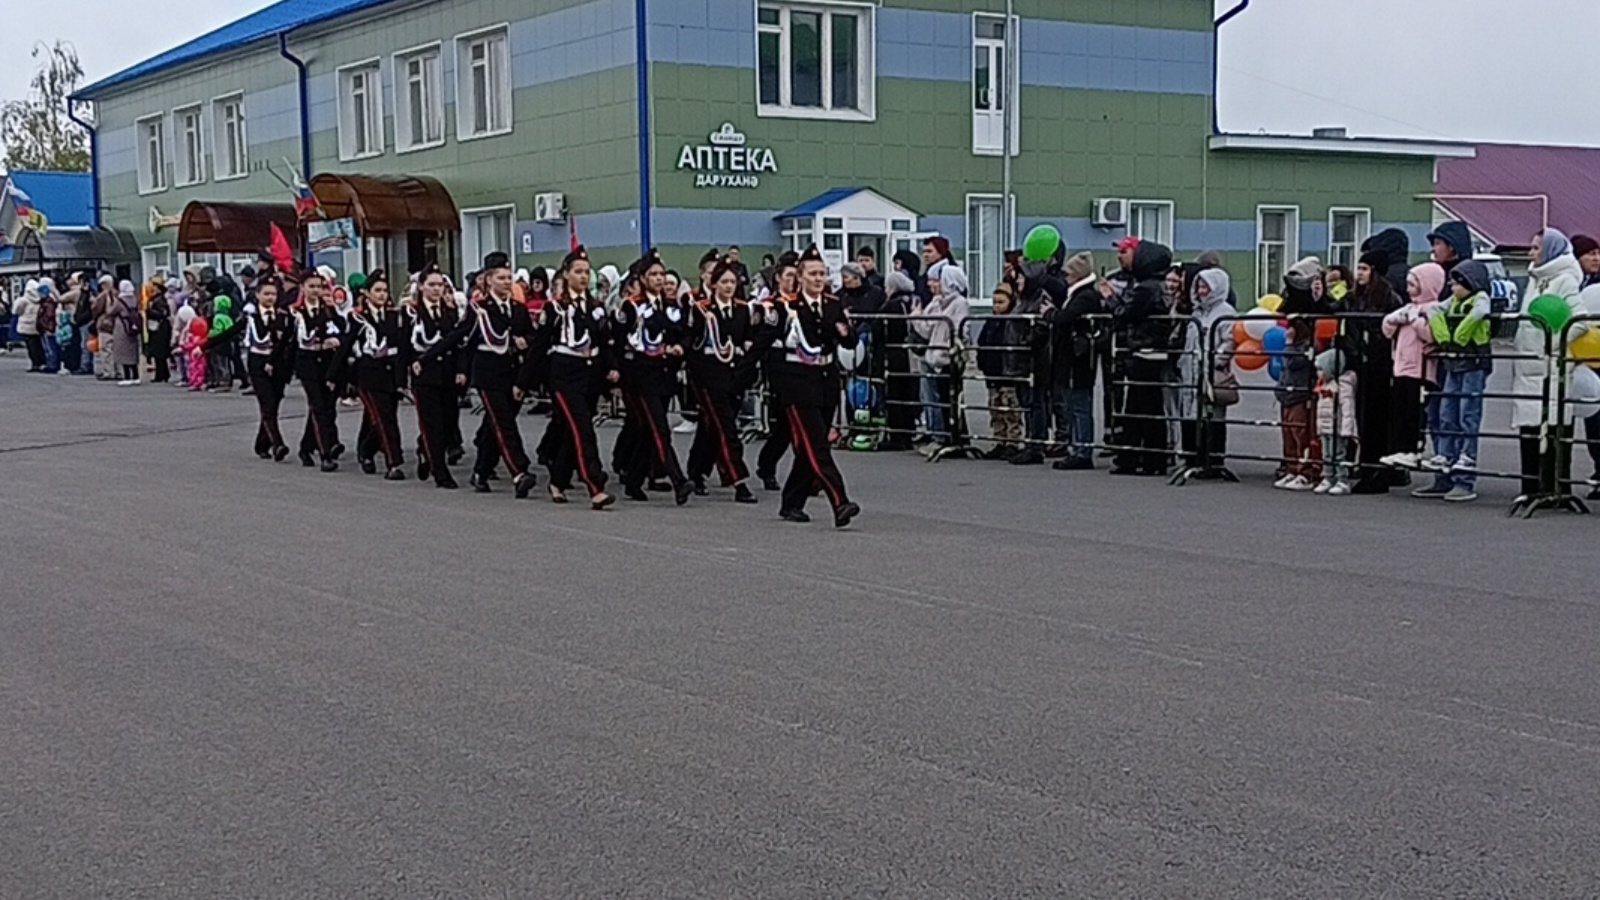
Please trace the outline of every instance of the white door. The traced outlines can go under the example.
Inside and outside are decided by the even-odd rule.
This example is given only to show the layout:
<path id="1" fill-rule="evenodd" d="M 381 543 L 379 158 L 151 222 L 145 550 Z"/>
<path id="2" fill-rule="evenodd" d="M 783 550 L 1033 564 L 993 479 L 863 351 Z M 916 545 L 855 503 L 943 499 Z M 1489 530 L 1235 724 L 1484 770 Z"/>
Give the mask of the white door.
<path id="1" fill-rule="evenodd" d="M 1003 16 L 981 15 L 974 16 L 972 89 L 973 95 L 973 153 L 985 155 L 999 155 L 1005 151 L 1005 107 L 1009 98 L 1016 96 L 1017 78 L 1011 78 L 1011 90 L 1007 90 L 1006 22 Z M 1016 133 L 1016 123 L 1013 121 L 1013 139 Z M 1013 140 L 1013 154 L 1017 149 Z"/>

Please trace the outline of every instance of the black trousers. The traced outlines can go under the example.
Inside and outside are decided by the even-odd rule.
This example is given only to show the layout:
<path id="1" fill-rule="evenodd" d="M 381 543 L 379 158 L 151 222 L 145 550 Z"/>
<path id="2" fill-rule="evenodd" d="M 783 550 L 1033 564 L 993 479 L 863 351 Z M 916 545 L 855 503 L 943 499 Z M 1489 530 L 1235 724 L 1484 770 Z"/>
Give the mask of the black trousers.
<path id="1" fill-rule="evenodd" d="M 1539 434 L 1540 428 L 1519 428 L 1521 488 L 1522 495 L 1537 495 L 1548 489 L 1557 494 L 1570 493 L 1572 437 L 1574 433 L 1573 426 L 1558 426 L 1551 429 L 1551 438 L 1554 443 L 1548 453 L 1542 452 Z"/>
<path id="2" fill-rule="evenodd" d="M 736 418 L 743 398 L 731 386 L 696 384 L 693 390 L 700 414 L 694 442 L 688 459 L 688 473 L 691 478 L 703 480 L 716 468 L 721 471 L 725 485 L 736 485 L 748 480 L 750 474 L 744 459 L 744 449 Z"/>
<path id="3" fill-rule="evenodd" d="M 1165 472 L 1168 462 L 1167 431 L 1161 383 L 1163 362 L 1134 357 L 1125 361 L 1123 367 L 1128 385 L 1122 388 L 1122 405 L 1113 425 L 1124 449 L 1117 451 L 1115 463 L 1118 469 L 1135 469 L 1147 473 Z"/>
<path id="4" fill-rule="evenodd" d="M 480 425 L 475 440 L 477 454 L 473 471 L 482 478 L 493 474 L 499 460 L 504 460 L 513 479 L 529 472 L 530 464 L 516 419 L 521 406 L 513 398 L 511 388 L 486 388 L 478 391 L 485 408 L 483 421 Z"/>
<path id="5" fill-rule="evenodd" d="M 170 381 L 170 354 L 163 349 L 150 354 L 154 364 L 155 373 L 154 378 L 154 383 L 166 383 Z"/>
<path id="6" fill-rule="evenodd" d="M 633 424 L 628 457 L 623 462 L 623 483 L 630 488 L 640 488 L 653 472 L 662 472 L 675 487 L 686 480 L 672 442 L 671 432 L 667 425 L 666 398 L 656 394 L 624 389 L 624 397 L 628 411 L 628 418 Z"/>
<path id="7" fill-rule="evenodd" d="M 820 489 L 835 511 L 849 501 L 843 477 L 833 459 L 828 438 L 833 409 L 804 406 L 787 406 L 782 410 L 788 422 L 795 454 L 795 459 L 782 491 L 782 507 L 785 512 L 802 510 L 814 489 Z"/>
<path id="8" fill-rule="evenodd" d="M 1594 467 L 1595 476 L 1600 479 L 1600 412 L 1585 419 L 1585 435 L 1589 455 Z"/>
<path id="9" fill-rule="evenodd" d="M 307 399 L 308 413 L 299 451 L 304 454 L 316 453 L 325 459 L 330 458 L 333 449 L 339 442 L 337 419 L 337 398 L 325 382 L 319 380 L 301 381 Z"/>
<path id="10" fill-rule="evenodd" d="M 586 388 L 578 386 L 551 386 L 552 417 L 544 439 L 541 443 L 548 455 L 551 484 L 561 490 L 571 489 L 574 474 L 580 479 L 592 497 L 603 492 L 608 478 L 602 464 L 595 430 L 593 405 Z"/>
<path id="11" fill-rule="evenodd" d="M 47 362 L 43 338 L 38 335 L 24 335 L 23 337 L 30 363 L 30 368 L 34 370 L 43 369 Z"/>
<path id="12" fill-rule="evenodd" d="M 279 423 L 279 416 L 283 393 L 283 385 L 275 379 L 263 373 L 251 375 L 251 383 L 254 389 L 260 418 L 254 448 L 257 453 L 268 453 L 278 448 L 286 446 Z"/>
<path id="13" fill-rule="evenodd" d="M 452 435 L 459 435 L 459 405 L 455 385 L 419 385 L 413 388 L 419 427 L 417 451 L 420 459 L 426 460 L 436 483 L 442 484 L 453 480 L 448 468 L 448 459 Z"/>
<path id="14" fill-rule="evenodd" d="M 1393 394 L 1391 398 L 1391 421 L 1390 436 L 1395 452 L 1410 453 L 1418 452 L 1423 443 L 1424 380 L 1398 376 L 1393 382 Z"/>
<path id="15" fill-rule="evenodd" d="M 362 460 L 375 460 L 378 453 L 382 453 L 388 468 L 396 468 L 403 465 L 404 459 L 398 420 L 398 394 L 393 391 L 380 391 L 358 390 L 364 413 L 357 441 L 357 457 Z"/>
<path id="16" fill-rule="evenodd" d="M 1182 448 L 1186 464 L 1204 470 L 1214 469 L 1225 465 L 1227 434 L 1226 420 L 1214 419 L 1203 424 L 1195 420 L 1186 420 L 1180 423 L 1182 434 Z"/>
<path id="17" fill-rule="evenodd" d="M 775 478 L 778 466 L 793 444 L 790 419 L 785 411 L 777 402 L 770 390 L 767 396 L 768 435 L 758 455 L 757 466 L 757 475 L 763 478 Z"/>

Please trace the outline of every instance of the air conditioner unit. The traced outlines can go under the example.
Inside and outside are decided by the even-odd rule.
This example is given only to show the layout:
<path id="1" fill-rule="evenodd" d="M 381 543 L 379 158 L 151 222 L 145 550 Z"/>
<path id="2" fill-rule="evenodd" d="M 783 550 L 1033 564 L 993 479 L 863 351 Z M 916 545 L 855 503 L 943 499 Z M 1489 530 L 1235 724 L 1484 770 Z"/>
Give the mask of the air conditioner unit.
<path id="1" fill-rule="evenodd" d="M 540 223 L 563 223 L 566 219 L 566 203 L 564 193 L 555 192 L 537 194 L 534 199 L 534 219 Z"/>
<path id="2" fill-rule="evenodd" d="M 1092 222 L 1093 226 L 1101 228 L 1114 228 L 1125 227 L 1128 223 L 1128 200 L 1119 198 L 1100 198 L 1093 201 L 1093 211 Z"/>

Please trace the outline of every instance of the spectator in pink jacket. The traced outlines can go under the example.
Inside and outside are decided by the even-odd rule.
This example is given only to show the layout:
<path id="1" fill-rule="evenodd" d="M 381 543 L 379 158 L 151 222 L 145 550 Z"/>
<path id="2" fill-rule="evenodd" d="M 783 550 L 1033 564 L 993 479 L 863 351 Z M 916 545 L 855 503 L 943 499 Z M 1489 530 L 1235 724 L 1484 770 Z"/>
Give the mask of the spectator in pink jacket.
<path id="1" fill-rule="evenodd" d="M 1446 280 L 1445 269 L 1434 261 L 1415 266 L 1408 275 L 1407 284 L 1410 303 L 1387 316 L 1383 322 L 1383 332 L 1394 342 L 1393 361 L 1394 386 L 1393 425 L 1394 446 L 1406 448 L 1383 459 L 1383 464 L 1405 468 L 1416 468 L 1421 462 L 1421 423 L 1424 387 L 1436 389 L 1438 385 L 1436 365 L 1433 354 L 1433 339 L 1427 316 L 1439 305 L 1438 299 Z"/>

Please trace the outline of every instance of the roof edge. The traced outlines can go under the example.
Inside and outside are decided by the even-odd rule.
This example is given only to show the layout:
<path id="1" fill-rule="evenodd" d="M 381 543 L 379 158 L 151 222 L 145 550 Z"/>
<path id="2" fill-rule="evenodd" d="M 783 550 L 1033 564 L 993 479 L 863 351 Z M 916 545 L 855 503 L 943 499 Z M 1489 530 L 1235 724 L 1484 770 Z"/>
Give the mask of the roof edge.
<path id="1" fill-rule="evenodd" d="M 1318 153 L 1369 156 L 1393 156 L 1441 159 L 1472 159 L 1478 154 L 1473 144 L 1444 141 L 1383 138 L 1321 138 L 1299 135 L 1254 135 L 1225 133 L 1211 136 L 1208 143 L 1209 149 L 1215 151 L 1254 151 Z"/>

